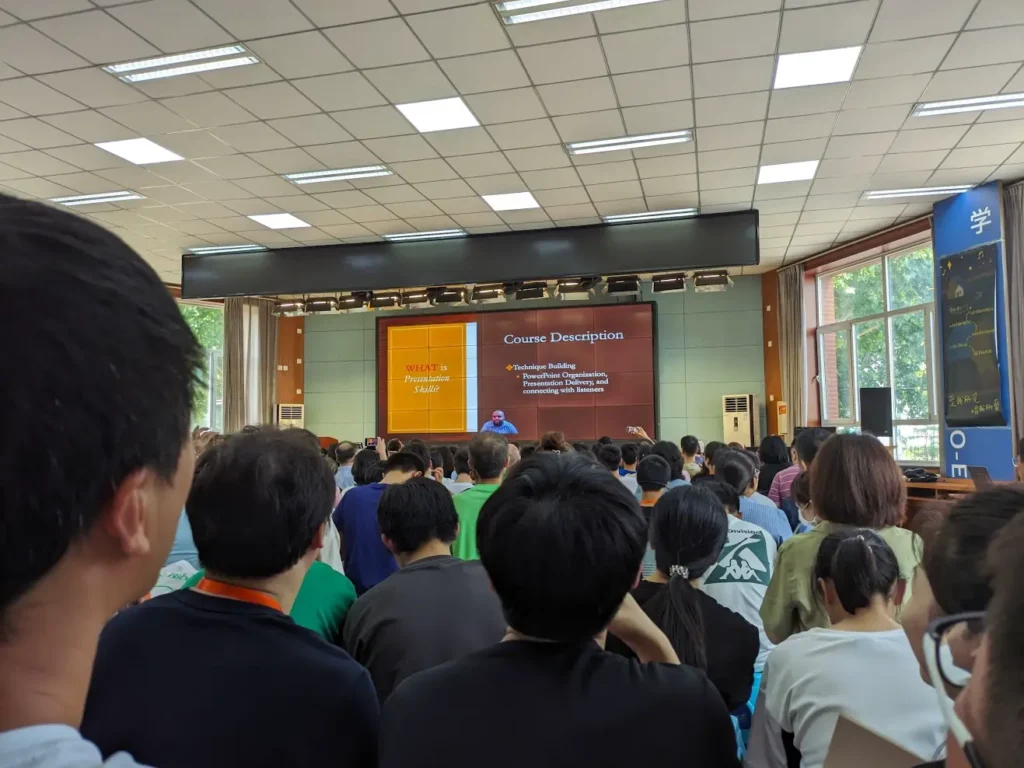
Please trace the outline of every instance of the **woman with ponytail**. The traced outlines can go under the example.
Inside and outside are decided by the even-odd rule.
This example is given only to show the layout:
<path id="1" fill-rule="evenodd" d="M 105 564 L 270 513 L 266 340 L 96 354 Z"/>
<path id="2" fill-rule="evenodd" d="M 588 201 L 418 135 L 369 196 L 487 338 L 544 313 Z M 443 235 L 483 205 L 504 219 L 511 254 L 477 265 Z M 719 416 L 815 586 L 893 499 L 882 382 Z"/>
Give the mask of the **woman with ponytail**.
<path id="1" fill-rule="evenodd" d="M 831 531 L 818 547 L 812 581 L 830 621 L 829 628 L 812 628 L 785 640 L 770 653 L 764 671 L 745 762 L 747 768 L 820 768 L 824 763 L 840 713 L 926 761 L 934 759 L 945 741 L 946 726 L 934 692 L 921 680 L 915 655 L 894 614 L 904 596 L 905 584 L 895 552 L 877 533 L 864 527 Z"/>
<path id="2" fill-rule="evenodd" d="M 718 564 L 729 530 L 727 514 L 720 500 L 710 489 L 689 485 L 666 492 L 655 504 L 651 517 L 650 540 L 655 556 L 656 570 L 636 587 L 632 594 L 645 612 L 666 634 L 682 663 L 705 670 L 712 684 L 717 688 L 730 711 L 742 706 L 750 698 L 754 667 L 760 646 L 757 629 L 738 614 L 722 606 L 699 589 L 703 580 Z M 608 649 L 628 654 L 628 650 L 609 639 Z"/>

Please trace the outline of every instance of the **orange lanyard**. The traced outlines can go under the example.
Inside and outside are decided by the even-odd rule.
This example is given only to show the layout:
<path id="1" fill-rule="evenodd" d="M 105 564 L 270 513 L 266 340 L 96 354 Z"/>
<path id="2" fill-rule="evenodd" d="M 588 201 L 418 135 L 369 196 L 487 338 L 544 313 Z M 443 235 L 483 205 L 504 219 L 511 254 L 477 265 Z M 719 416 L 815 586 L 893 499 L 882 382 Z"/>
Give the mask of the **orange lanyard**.
<path id="1" fill-rule="evenodd" d="M 208 594 L 231 598 L 245 602 L 264 606 L 283 613 L 282 607 L 276 599 L 265 593 L 252 589 L 238 586 L 203 577 L 194 588 L 197 591 Z"/>

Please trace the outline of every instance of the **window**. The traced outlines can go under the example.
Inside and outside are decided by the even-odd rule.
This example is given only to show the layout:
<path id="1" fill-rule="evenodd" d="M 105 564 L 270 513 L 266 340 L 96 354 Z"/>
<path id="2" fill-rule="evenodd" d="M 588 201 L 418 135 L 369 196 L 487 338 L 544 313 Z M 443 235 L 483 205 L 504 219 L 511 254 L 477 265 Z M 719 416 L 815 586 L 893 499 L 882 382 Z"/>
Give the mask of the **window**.
<path id="1" fill-rule="evenodd" d="M 223 310 L 217 306 L 182 303 L 178 303 L 182 314 L 206 354 L 206 373 L 201 377 L 202 385 L 197 387 L 192 416 L 193 426 L 207 427 L 218 432 L 223 431 L 223 345 L 224 325 Z"/>
<path id="2" fill-rule="evenodd" d="M 930 245 L 879 257 L 842 270 L 821 275 L 817 277 L 819 326 L 817 333 L 820 376 L 819 380 L 823 424 L 849 431 L 860 423 L 858 390 L 863 387 L 892 387 L 895 458 L 912 463 L 939 462 L 939 430 L 933 371 L 936 364 L 935 340 L 934 261 Z"/>

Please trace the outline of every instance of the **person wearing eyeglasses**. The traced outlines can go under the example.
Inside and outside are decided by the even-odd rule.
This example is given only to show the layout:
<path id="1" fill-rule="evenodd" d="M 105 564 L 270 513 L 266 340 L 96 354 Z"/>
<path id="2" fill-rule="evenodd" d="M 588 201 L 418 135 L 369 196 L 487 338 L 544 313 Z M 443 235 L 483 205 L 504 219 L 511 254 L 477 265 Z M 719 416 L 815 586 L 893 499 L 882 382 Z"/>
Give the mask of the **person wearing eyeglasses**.
<path id="1" fill-rule="evenodd" d="M 746 757 L 746 768 L 822 768 L 840 712 L 923 760 L 934 759 L 946 739 L 945 722 L 932 690 L 920 679 L 914 654 L 899 624 L 893 619 L 894 609 L 901 602 L 905 587 L 895 552 L 876 532 L 865 528 L 845 528 L 828 533 L 817 552 L 813 574 L 816 587 L 830 620 L 829 628 L 813 628 L 785 640 L 770 653 L 765 666 Z"/>

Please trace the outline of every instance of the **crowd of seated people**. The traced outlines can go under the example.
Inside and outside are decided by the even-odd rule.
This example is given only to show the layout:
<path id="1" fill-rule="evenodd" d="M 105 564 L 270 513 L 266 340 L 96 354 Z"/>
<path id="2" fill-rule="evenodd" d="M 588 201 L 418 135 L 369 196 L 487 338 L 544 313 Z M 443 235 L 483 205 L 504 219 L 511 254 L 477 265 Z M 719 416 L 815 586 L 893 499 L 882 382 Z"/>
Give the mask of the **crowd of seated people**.
<path id="1" fill-rule="evenodd" d="M 309 431 L 254 425 L 227 436 L 190 430 L 190 414 L 204 356 L 170 295 L 151 267 L 114 235 L 61 209 L 0 196 L 0 327 L 12 327 L 0 397 L 10 406 L 0 440 L 0 768 L 373 766 L 430 768 L 685 765 L 694 768 L 817 768 L 824 765 L 840 717 L 850 718 L 934 767 L 1007 768 L 1020 765 L 1024 703 L 1024 603 L 1016 582 L 1024 559 L 1024 488 L 1004 485 L 966 496 L 946 514 L 922 518 L 913 533 L 901 526 L 906 490 L 892 455 L 873 436 L 802 431 L 790 467 L 780 439 L 756 447 L 651 439 L 644 432 L 575 447 L 559 432 L 519 446 L 490 431 L 461 446 L 381 439 L 370 449 L 344 439 L 323 448 Z M 200 567 L 178 590 L 145 599 L 165 565 L 185 560 Z"/>

